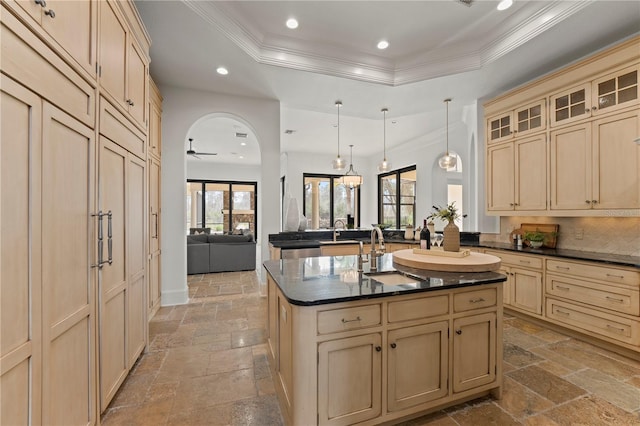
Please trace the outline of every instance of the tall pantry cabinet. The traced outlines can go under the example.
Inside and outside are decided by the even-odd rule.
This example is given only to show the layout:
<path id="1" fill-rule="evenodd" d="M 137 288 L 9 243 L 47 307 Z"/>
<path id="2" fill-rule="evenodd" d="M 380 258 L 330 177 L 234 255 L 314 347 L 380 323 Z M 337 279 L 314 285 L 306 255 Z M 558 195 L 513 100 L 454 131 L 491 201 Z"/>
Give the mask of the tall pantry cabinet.
<path id="1" fill-rule="evenodd" d="M 149 129 L 148 38 L 132 2 L 125 0 L 48 1 L 44 2 L 3 0 L 0 4 L 1 28 L 0 111 L 2 121 L 0 155 L 0 424 L 95 424 L 146 345 L 149 297 L 149 186 L 147 145 Z M 107 83 L 116 80 L 109 68 L 117 54 L 123 58 L 123 102 Z M 105 16 L 116 16 L 125 31 L 123 50 L 117 53 L 117 38 L 111 39 Z"/>

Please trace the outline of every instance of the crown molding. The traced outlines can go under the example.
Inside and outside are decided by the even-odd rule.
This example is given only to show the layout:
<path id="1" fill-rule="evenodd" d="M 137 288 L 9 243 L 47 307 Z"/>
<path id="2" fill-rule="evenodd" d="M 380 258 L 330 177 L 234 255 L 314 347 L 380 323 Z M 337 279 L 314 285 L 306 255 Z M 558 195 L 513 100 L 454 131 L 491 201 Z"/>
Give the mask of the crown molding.
<path id="1" fill-rule="evenodd" d="M 265 35 L 233 18 L 231 13 L 212 2 L 206 2 L 195 0 L 181 0 L 203 19 L 217 29 L 258 63 L 374 83 L 392 86 L 397 86 L 454 74 L 476 70 L 498 59 L 588 6 L 593 1 L 557 1 L 534 13 L 518 26 L 509 31 L 496 34 L 488 44 L 481 44 L 471 50 L 466 46 L 448 46 L 442 49 L 420 53 L 403 61 L 394 62 L 378 56 L 345 50 L 337 46 L 329 46 L 307 43 L 294 39 Z"/>

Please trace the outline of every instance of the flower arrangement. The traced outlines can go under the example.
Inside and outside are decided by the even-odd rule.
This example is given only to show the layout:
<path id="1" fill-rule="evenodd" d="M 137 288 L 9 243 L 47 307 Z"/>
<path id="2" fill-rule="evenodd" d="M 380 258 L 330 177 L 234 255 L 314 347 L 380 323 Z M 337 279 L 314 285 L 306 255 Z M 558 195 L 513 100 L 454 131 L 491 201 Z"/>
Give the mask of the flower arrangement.
<path id="1" fill-rule="evenodd" d="M 461 215 L 455 205 L 455 201 L 447 205 L 445 208 L 438 206 L 432 206 L 433 212 L 426 218 L 429 220 L 436 218 L 446 221 L 452 222 L 462 217 L 463 218 L 467 216 L 465 213 Z"/>

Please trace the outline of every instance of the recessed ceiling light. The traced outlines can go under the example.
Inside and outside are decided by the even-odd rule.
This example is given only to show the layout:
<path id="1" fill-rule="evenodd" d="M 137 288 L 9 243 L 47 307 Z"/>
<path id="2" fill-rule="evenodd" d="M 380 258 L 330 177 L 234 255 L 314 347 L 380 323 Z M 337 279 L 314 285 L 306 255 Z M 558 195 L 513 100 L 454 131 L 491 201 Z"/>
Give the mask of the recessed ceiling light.
<path id="1" fill-rule="evenodd" d="M 293 18 L 291 18 L 286 21 L 286 26 L 290 29 L 296 29 L 298 26 L 299 25 L 297 20 Z"/>
<path id="2" fill-rule="evenodd" d="M 227 75 L 229 73 L 227 69 L 224 67 L 218 67 L 216 70 L 218 74 L 223 75 Z"/>
<path id="3" fill-rule="evenodd" d="M 244 146 L 246 146 L 246 144 L 247 143 L 243 142 L 239 145 Z"/>
<path id="4" fill-rule="evenodd" d="M 381 50 L 386 49 L 389 45 L 389 44 L 386 40 L 382 40 L 377 44 L 377 48 Z"/>
<path id="5" fill-rule="evenodd" d="M 237 157 L 240 159 L 244 159 L 244 157 L 242 156 Z"/>
<path id="6" fill-rule="evenodd" d="M 512 6 L 513 2 L 513 0 L 501 0 L 496 9 L 500 11 L 505 10 Z"/>

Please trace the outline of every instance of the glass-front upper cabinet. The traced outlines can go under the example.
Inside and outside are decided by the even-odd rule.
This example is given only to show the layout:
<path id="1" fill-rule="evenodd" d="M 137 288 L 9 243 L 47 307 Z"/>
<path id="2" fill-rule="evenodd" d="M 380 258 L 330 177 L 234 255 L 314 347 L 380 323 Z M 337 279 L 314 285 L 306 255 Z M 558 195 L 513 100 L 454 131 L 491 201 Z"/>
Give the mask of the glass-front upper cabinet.
<path id="1" fill-rule="evenodd" d="M 568 124 L 583 119 L 611 112 L 638 104 L 640 98 L 639 83 L 638 85 L 640 65 L 636 65 L 619 70 L 597 79 L 558 93 L 550 97 L 551 121 L 552 127 Z"/>
<path id="2" fill-rule="evenodd" d="M 507 140 L 546 129 L 546 103 L 544 99 L 531 103 L 520 106 L 512 110 L 501 113 L 488 118 L 487 123 L 487 139 L 490 144 Z"/>

